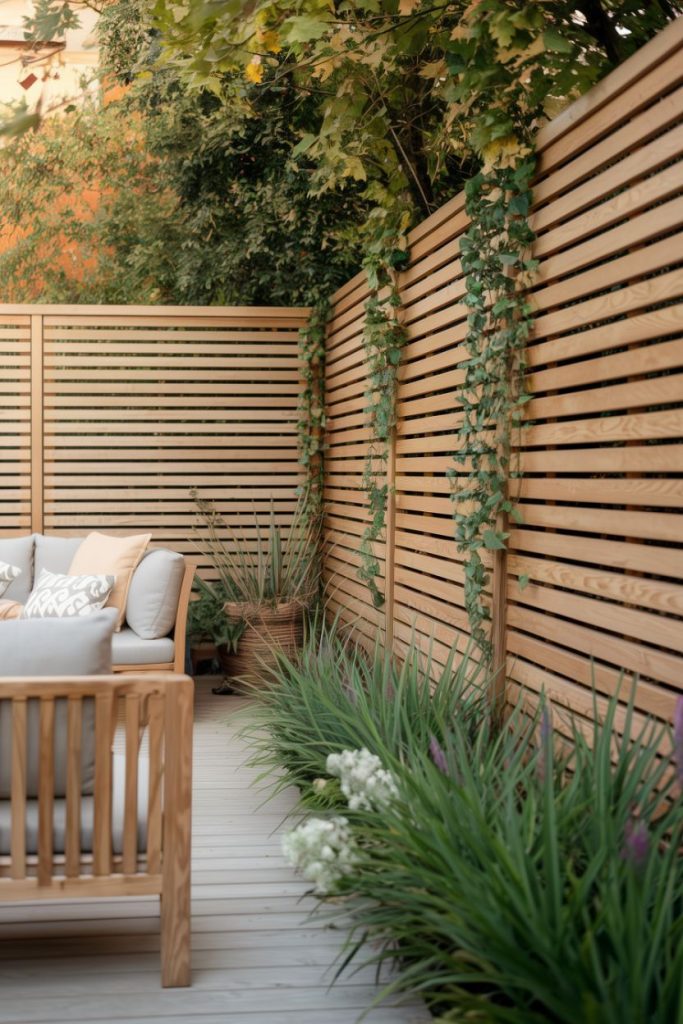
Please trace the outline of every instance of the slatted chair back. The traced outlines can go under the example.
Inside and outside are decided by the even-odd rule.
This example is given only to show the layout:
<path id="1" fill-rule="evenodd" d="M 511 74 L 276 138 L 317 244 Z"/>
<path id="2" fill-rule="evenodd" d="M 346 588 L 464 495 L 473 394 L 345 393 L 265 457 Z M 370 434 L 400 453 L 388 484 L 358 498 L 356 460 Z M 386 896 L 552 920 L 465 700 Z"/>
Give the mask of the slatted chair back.
<path id="1" fill-rule="evenodd" d="M 193 704 L 193 680 L 170 672 L 88 677 L 25 679 L 0 678 L 0 708 L 11 711 L 11 791 L 0 818 L 0 901 L 61 898 L 161 895 L 162 983 L 166 986 L 189 985 L 190 836 Z M 88 785 L 84 778 L 82 748 L 93 740 L 87 731 L 94 730 L 94 784 Z M 26 779 L 36 771 L 33 759 L 37 759 L 38 796 L 32 795 Z M 65 753 L 65 764 L 55 765 L 56 748 Z M 31 724 L 36 722 L 37 707 L 38 736 L 32 735 Z M 57 732 L 66 726 L 66 738 Z M 94 703 L 94 716 L 87 711 Z"/>

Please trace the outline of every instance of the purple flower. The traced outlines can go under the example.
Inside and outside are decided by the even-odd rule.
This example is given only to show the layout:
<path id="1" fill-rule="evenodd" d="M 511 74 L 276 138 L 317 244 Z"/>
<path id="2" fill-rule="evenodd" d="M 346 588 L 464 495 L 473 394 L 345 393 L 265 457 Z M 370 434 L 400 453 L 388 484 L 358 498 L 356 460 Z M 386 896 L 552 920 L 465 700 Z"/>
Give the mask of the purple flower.
<path id="1" fill-rule="evenodd" d="M 624 842 L 621 852 L 622 859 L 629 862 L 637 869 L 643 868 L 647 860 L 649 849 L 649 834 L 647 826 L 644 821 L 631 818 L 627 821 L 624 831 Z"/>
<path id="2" fill-rule="evenodd" d="M 429 744 L 429 751 L 431 758 L 435 765 L 443 774 L 448 775 L 448 765 L 445 753 L 443 749 L 434 735 L 431 734 Z"/>
<path id="3" fill-rule="evenodd" d="M 676 772 L 679 782 L 683 787 L 683 696 L 679 696 L 677 700 L 674 713 L 673 728 L 673 744 L 674 758 L 676 765 Z"/>

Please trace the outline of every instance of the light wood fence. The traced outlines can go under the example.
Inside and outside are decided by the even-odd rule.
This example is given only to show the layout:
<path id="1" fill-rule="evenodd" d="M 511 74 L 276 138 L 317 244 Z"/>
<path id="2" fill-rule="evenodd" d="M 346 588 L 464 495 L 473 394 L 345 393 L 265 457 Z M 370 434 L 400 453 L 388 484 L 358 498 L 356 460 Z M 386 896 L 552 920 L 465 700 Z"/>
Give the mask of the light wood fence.
<path id="1" fill-rule="evenodd" d="M 683 283 L 683 23 L 681 18 L 548 126 L 538 136 L 539 167 L 532 218 L 540 267 L 533 293 L 535 328 L 529 351 L 527 426 L 522 434 L 520 506 L 525 524 L 512 527 L 508 555 L 496 556 L 492 571 L 494 626 L 507 661 L 510 698 L 545 688 L 554 698 L 589 714 L 592 677 L 603 694 L 613 692 L 620 669 L 638 677 L 637 706 L 669 718 L 675 695 L 683 690 Z M 410 237 L 411 264 L 399 278 L 408 340 L 399 374 L 398 423 L 387 471 L 391 494 L 385 542 L 378 551 L 386 583 L 386 606 L 378 613 L 357 576 L 359 539 L 368 520 L 361 478 L 368 439 L 362 335 L 367 286 L 361 274 L 335 293 L 327 358 L 327 535 L 331 548 L 326 567 L 333 608 L 368 636 L 378 624 L 399 649 L 414 634 L 424 646 L 433 638 L 438 659 L 457 641 L 467 642 L 462 561 L 454 542 L 448 478 L 460 417 L 457 392 L 464 376 L 466 316 L 458 243 L 468 221 L 459 195 L 413 231 Z M 529 576 L 529 585 L 520 590 L 519 575 Z"/>
<path id="2" fill-rule="evenodd" d="M 287 522 L 300 476 L 297 449 L 297 406 L 301 386 L 298 359 L 298 333 L 309 313 L 303 308 L 18 306 L 0 306 L 0 350 L 2 409 L 0 416 L 0 536 L 32 531 L 71 536 L 97 528 L 113 533 L 153 531 L 154 541 L 197 556 L 191 538 L 195 512 L 188 491 L 193 486 L 213 501 L 232 525 L 240 525 L 248 536 L 254 511 L 268 512 L 272 496 L 279 521 Z"/>

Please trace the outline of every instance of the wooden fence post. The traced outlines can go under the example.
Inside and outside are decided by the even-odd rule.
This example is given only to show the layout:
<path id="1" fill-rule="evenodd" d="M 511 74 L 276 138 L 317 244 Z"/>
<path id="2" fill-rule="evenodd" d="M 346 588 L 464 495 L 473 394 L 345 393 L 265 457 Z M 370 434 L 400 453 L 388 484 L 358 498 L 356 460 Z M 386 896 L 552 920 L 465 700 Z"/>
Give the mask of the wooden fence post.
<path id="1" fill-rule="evenodd" d="M 491 661 L 492 679 L 490 696 L 498 718 L 503 717 L 506 695 L 506 665 L 507 657 L 506 642 L 507 620 L 507 546 L 506 548 L 493 551 L 492 584 L 491 631 L 492 657 Z M 507 532 L 508 518 L 506 513 L 501 512 L 497 517 L 496 532 Z"/>
<path id="2" fill-rule="evenodd" d="M 393 428 L 389 442 L 387 464 L 386 468 L 387 502 L 385 525 L 385 647 L 390 654 L 394 654 L 394 598 L 395 576 L 395 536 L 396 502 L 395 488 L 396 476 L 396 434 Z"/>
<path id="3" fill-rule="evenodd" d="M 44 346 L 43 316 L 31 314 L 30 356 L 31 388 L 30 450 L 31 468 L 31 530 L 36 533 L 43 533 L 44 519 Z"/>

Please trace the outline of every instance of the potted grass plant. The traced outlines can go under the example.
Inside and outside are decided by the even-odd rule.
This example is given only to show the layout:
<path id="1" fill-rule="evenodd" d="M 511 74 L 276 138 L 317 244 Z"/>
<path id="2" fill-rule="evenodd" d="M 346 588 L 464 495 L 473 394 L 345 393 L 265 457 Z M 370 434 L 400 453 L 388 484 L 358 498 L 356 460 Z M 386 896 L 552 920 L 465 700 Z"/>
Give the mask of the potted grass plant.
<path id="1" fill-rule="evenodd" d="M 264 681 L 279 651 L 290 657 L 303 643 L 304 616 L 318 598 L 320 578 L 320 523 L 310 516 L 303 497 L 299 500 L 288 525 L 283 527 L 278 523 L 273 502 L 265 521 L 255 513 L 248 528 L 237 529 L 227 522 L 212 503 L 193 490 L 191 495 L 196 505 L 198 520 L 195 535 L 198 545 L 217 572 L 223 598 L 223 614 L 230 635 L 234 640 L 221 659 L 224 673 L 234 681 L 256 684 Z"/>

